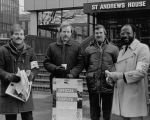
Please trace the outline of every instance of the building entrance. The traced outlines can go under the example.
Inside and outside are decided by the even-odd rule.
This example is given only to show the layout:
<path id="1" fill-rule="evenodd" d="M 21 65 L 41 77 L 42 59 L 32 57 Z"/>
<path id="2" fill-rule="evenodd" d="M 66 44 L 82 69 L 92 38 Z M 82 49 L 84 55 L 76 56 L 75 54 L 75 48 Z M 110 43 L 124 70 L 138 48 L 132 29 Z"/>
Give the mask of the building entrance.
<path id="1" fill-rule="evenodd" d="M 131 11 L 129 12 L 117 12 L 111 13 L 113 12 L 109 13 L 97 13 L 96 18 L 97 24 L 102 24 L 106 27 L 108 35 L 108 38 L 113 41 L 119 40 L 120 38 L 120 31 L 121 27 L 125 24 L 132 24 L 136 26 L 137 30 L 137 38 L 141 41 L 149 45 L 150 47 L 150 15 L 145 13 L 148 13 L 145 11 L 141 11 L 135 12 Z"/>
<path id="2" fill-rule="evenodd" d="M 94 26 L 89 26 L 89 31 L 91 31 L 91 27 L 94 31 L 94 28 L 95 24 L 102 24 L 106 27 L 108 34 L 109 39 L 114 40 L 119 40 L 120 38 L 120 31 L 121 27 L 125 24 L 132 24 L 136 26 L 137 30 L 137 36 L 139 40 L 149 45 L 150 47 L 150 15 L 148 14 L 150 10 L 150 1 L 148 0 L 140 0 L 142 1 L 136 0 L 119 0 L 115 1 L 98 2 L 90 3 L 85 3 L 84 6 L 84 13 L 86 13 L 87 14 L 89 19 L 87 20 L 89 21 L 88 23 L 93 25 Z M 92 18 L 93 16 L 93 20 Z"/>

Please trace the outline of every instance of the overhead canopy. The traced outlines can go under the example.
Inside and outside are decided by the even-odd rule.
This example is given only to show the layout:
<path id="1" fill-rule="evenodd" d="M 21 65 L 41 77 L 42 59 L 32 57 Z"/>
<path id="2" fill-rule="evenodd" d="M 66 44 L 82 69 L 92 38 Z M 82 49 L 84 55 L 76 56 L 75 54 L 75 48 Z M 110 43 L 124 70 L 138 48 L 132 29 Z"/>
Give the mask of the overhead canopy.
<path id="1" fill-rule="evenodd" d="M 57 33 L 58 29 L 57 28 L 61 25 L 59 24 L 50 24 L 48 25 L 38 25 L 38 28 L 41 29 L 51 31 L 56 31 Z"/>

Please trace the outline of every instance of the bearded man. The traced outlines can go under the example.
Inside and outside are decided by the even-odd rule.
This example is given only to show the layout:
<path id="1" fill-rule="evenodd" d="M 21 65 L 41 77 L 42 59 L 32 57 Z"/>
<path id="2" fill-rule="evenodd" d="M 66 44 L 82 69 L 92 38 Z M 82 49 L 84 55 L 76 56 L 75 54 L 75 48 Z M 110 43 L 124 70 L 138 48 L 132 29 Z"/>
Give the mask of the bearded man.
<path id="1" fill-rule="evenodd" d="M 115 83 L 113 99 L 112 112 L 113 116 L 117 118 L 114 119 L 125 120 L 143 120 L 143 117 L 148 115 L 147 102 L 147 83 L 148 85 L 147 76 L 147 72 L 149 67 L 150 59 L 150 54 L 149 47 L 145 44 L 141 43 L 140 41 L 136 39 L 136 30 L 135 26 L 129 24 L 125 25 L 124 25 L 121 29 L 121 33 L 120 34 L 123 45 L 122 49 L 120 50 L 116 65 L 116 70 L 117 71 L 113 72 L 106 71 L 108 84 L 109 83 Z"/>

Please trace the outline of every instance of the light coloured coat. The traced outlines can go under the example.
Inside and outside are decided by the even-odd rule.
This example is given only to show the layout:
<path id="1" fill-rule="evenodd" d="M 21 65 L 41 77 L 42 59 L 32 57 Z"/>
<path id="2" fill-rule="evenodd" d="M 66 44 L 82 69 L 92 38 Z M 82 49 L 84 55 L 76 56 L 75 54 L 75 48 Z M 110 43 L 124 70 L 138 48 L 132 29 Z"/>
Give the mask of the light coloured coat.
<path id="1" fill-rule="evenodd" d="M 148 114 L 147 107 L 147 76 L 147 71 L 149 66 L 150 60 L 150 52 L 148 46 L 135 39 L 131 44 L 127 50 L 128 51 L 124 52 L 125 50 L 125 48 L 124 48 L 120 50 L 116 65 L 116 71 L 120 72 L 124 72 L 127 83 L 122 79 L 119 79 L 116 84 L 114 88 L 113 104 L 112 109 L 112 114 L 115 114 L 121 116 L 128 117 L 132 117 L 145 116 Z"/>

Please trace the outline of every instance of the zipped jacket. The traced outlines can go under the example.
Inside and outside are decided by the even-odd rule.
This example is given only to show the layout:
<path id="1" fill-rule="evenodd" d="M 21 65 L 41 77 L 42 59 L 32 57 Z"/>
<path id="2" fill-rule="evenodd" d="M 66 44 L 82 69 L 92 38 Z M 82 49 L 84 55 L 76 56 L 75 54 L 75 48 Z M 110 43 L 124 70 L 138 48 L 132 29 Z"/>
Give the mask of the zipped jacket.
<path id="1" fill-rule="evenodd" d="M 95 39 L 85 50 L 85 60 L 86 76 L 87 84 L 89 92 L 112 92 L 113 90 L 113 86 L 109 85 L 106 81 L 105 70 L 114 71 L 115 71 L 115 66 L 114 64 L 116 63 L 119 50 L 116 46 L 111 43 L 106 42 L 106 41 L 100 45 L 98 43 Z"/>

